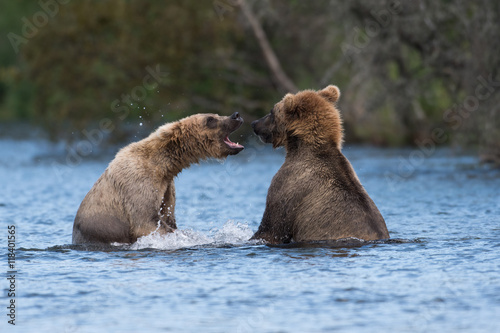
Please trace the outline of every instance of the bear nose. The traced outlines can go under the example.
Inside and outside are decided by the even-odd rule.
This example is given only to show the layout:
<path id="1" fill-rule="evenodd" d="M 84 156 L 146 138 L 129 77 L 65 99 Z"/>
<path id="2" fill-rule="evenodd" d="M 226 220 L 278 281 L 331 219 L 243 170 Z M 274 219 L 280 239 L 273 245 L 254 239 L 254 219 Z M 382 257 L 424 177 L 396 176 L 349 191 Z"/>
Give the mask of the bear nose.
<path id="1" fill-rule="evenodd" d="M 236 112 L 231 115 L 231 119 L 239 119 L 240 117 L 239 113 L 237 112 Z"/>
<path id="2" fill-rule="evenodd" d="M 255 129 L 255 127 L 257 123 L 257 120 L 256 120 L 252 122 L 251 125 L 252 129 L 256 130 Z"/>

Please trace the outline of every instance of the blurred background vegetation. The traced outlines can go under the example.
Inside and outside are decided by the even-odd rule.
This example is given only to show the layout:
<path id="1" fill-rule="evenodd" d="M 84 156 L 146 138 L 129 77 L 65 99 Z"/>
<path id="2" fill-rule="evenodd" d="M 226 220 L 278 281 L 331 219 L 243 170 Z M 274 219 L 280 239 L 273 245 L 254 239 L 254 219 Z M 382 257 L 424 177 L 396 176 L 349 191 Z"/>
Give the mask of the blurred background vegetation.
<path id="1" fill-rule="evenodd" d="M 140 127 L 148 131 L 161 123 L 199 112 L 213 112 L 226 115 L 236 111 L 242 113 L 248 123 L 264 115 L 288 90 L 319 89 L 332 83 L 340 87 L 342 95 L 339 105 L 345 122 L 347 142 L 393 146 L 418 145 L 427 142 L 473 148 L 486 161 L 500 161 L 500 72 L 500 3 L 495 0 L 346 1 L 246 0 L 242 5 L 236 0 L 195 1 L 191 0 L 150 1 L 128 0 L 17 0 L 0 2 L 0 119 L 3 131 L 27 123 L 43 128 L 53 140 L 75 141 L 82 137 L 82 131 L 97 128 L 102 119 L 110 119 L 116 126 L 110 138 L 121 141 Z M 157 88 L 146 90 L 147 95 L 130 103 L 126 117 L 116 112 L 116 107 L 125 106 L 124 96 L 143 86 L 148 68 L 159 66 L 168 75 Z M 438 141 L 433 135 L 437 128 L 445 131 Z"/>

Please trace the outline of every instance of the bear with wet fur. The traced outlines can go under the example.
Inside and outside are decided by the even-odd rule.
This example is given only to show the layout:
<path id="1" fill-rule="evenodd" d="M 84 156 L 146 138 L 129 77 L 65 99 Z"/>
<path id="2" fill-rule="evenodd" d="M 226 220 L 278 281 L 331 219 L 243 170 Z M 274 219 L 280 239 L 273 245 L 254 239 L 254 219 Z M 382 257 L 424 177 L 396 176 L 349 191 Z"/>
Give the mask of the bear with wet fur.
<path id="1" fill-rule="evenodd" d="M 174 177 L 191 164 L 207 158 L 222 158 L 239 153 L 244 147 L 229 140 L 228 135 L 239 128 L 244 121 L 237 112 L 228 118 L 214 114 L 197 114 L 160 127 L 145 139 L 122 148 L 82 201 L 74 220 L 72 240 L 74 244 L 91 243 L 133 243 L 140 237 L 156 231 L 162 234 L 172 232 L 177 228 L 174 215 L 175 203 L 175 194 Z"/>
<path id="2" fill-rule="evenodd" d="M 292 241 L 300 242 L 341 239 L 351 237 L 367 240 L 388 239 L 389 235 L 384 219 L 374 203 L 361 184 L 349 161 L 341 152 L 343 136 L 342 122 L 336 103 L 340 96 L 340 90 L 335 86 L 331 85 L 320 91 L 306 90 L 293 94 L 288 94 L 264 117 L 251 123 L 254 131 L 265 143 L 270 143 L 275 147 L 285 146 L 286 152 L 285 162 L 274 177 L 268 191 L 265 211 L 259 229 L 251 239 L 260 239 L 272 244 L 280 244 Z"/>

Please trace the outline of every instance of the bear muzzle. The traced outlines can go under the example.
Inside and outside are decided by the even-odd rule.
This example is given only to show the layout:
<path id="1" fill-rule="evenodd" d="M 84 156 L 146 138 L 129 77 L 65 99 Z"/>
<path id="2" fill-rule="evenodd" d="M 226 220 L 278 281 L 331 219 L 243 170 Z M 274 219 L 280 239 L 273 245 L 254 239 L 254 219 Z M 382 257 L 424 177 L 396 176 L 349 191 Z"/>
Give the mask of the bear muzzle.
<path id="1" fill-rule="evenodd" d="M 240 151 L 244 149 L 244 146 L 237 143 L 232 142 L 229 138 L 230 134 L 235 131 L 242 125 L 244 120 L 243 119 L 239 114 L 238 112 L 234 112 L 227 120 L 228 124 L 228 132 L 223 139 L 223 141 L 230 150 L 230 154 L 236 154 L 240 152 Z"/>
<path id="2" fill-rule="evenodd" d="M 260 139 L 263 143 L 272 143 L 273 137 L 272 132 L 269 127 L 269 115 L 266 115 L 266 116 L 260 119 L 256 120 L 251 123 L 251 126 L 254 132 Z"/>

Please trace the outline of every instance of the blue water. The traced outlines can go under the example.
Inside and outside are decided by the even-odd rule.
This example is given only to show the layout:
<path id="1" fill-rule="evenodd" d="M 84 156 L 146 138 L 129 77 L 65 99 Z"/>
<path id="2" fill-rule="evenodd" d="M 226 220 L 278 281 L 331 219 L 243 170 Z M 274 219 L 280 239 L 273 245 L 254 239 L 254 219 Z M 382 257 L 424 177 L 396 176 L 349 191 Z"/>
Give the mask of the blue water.
<path id="1" fill-rule="evenodd" d="M 4 139 L 0 141 L 0 238 L 4 254 L 7 248 L 7 225 L 16 225 L 16 327 L 7 324 L 7 279 L 2 279 L 0 332 L 349 332 L 500 332 L 500 172 L 478 164 L 474 156 L 460 155 L 441 149 L 409 166 L 407 159 L 416 151 L 350 147 L 343 149 L 362 182 L 384 216 L 394 242 L 371 244 L 325 244 L 273 247 L 246 241 L 258 227 L 264 209 L 266 192 L 272 177 L 284 160 L 284 152 L 255 144 L 223 163 L 217 161 L 205 162 L 183 171 L 176 181 L 178 231 L 165 237 L 147 236 L 132 245 L 97 249 L 71 246 L 72 223 L 79 204 L 113 156 L 88 156 L 70 166 L 65 164 L 67 154 L 62 146 L 39 141 L 16 141 Z M 2 256 L 2 271 L 7 272 L 7 256 Z"/>

